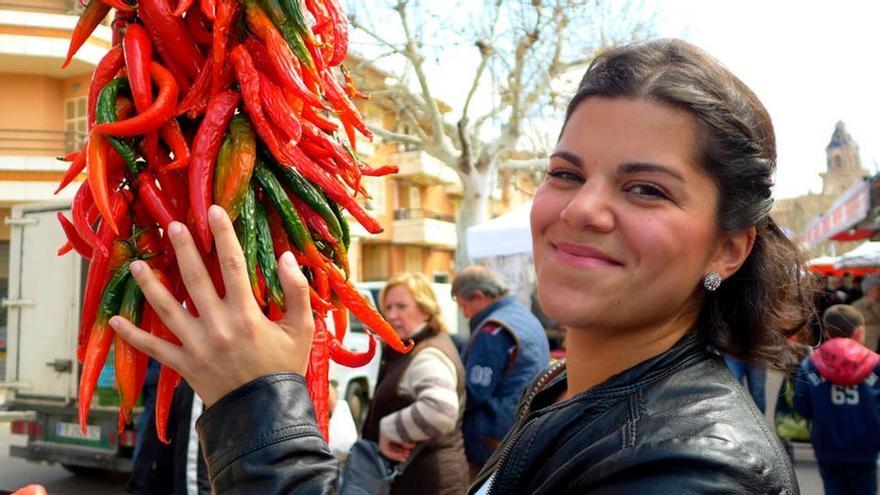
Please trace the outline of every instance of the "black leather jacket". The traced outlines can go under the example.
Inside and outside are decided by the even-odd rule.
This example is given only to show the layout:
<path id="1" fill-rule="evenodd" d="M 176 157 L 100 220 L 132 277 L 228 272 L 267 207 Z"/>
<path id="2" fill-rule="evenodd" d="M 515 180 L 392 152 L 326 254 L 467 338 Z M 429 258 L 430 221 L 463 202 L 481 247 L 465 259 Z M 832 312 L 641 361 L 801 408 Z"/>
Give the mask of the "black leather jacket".
<path id="1" fill-rule="evenodd" d="M 538 378 L 520 407 L 518 422 L 475 480 L 469 494 L 488 481 L 491 494 L 549 494 L 568 493 L 615 494 L 799 494 L 797 480 L 789 460 L 780 443 L 743 387 L 736 382 L 719 355 L 709 352 L 694 331 L 664 353 L 639 364 L 568 400 L 553 403 L 566 388 L 564 365 L 556 366 Z"/>
<path id="2" fill-rule="evenodd" d="M 544 493 L 639 494 L 799 494 L 796 478 L 786 453 L 743 388 L 734 380 L 720 357 L 706 350 L 694 332 L 661 355 L 644 362 L 569 400 L 553 403 L 565 387 L 564 366 L 555 367 L 539 378 L 520 408 L 519 421 L 475 481 L 471 494 L 494 473 L 490 493 L 517 494 Z M 214 490 L 218 493 L 266 494 L 285 493 L 333 494 L 339 469 L 317 430 L 302 376 L 291 374 L 275 374 L 259 378 L 221 399 L 200 418 L 197 424 Z"/>

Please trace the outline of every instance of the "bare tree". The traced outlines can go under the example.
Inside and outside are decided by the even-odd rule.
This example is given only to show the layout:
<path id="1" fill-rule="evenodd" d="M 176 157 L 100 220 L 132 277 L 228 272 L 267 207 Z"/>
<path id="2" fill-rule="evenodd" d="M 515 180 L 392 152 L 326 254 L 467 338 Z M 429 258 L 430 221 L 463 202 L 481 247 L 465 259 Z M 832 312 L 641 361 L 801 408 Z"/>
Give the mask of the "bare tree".
<path id="1" fill-rule="evenodd" d="M 467 262 L 466 228 L 487 220 L 492 182 L 499 167 L 534 167 L 546 163 L 542 159 L 520 161 L 506 160 L 529 129 L 528 122 L 558 122 L 563 98 L 559 97 L 559 85 L 574 69 L 583 69 L 601 49 L 648 36 L 653 19 L 632 3 L 596 0 L 474 0 L 459 2 L 419 2 L 415 0 L 393 0 L 378 9 L 375 1 L 362 0 L 351 7 L 352 25 L 372 41 L 376 59 L 391 56 L 403 62 L 395 82 L 374 93 L 375 98 L 398 110 L 400 126 L 394 132 L 377 126 L 371 128 L 376 135 L 426 152 L 457 172 L 463 185 L 463 196 L 457 219 L 458 243 L 456 262 L 459 267 Z M 477 55 L 471 60 L 444 61 L 444 66 L 456 68 L 440 76 L 428 77 L 442 58 L 461 52 L 449 49 L 463 44 L 472 45 Z M 462 78 L 469 82 L 460 102 L 438 101 L 436 88 Z M 448 118 L 441 109 L 447 103 L 457 109 L 454 118 Z"/>

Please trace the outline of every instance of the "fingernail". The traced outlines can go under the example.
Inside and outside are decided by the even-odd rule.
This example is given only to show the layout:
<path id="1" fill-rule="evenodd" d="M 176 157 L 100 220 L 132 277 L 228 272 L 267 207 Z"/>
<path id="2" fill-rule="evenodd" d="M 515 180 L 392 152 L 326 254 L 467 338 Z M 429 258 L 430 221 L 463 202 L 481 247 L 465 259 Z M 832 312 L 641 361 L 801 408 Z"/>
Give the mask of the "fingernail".
<path id="1" fill-rule="evenodd" d="M 180 234 L 183 230 L 183 226 L 181 223 L 177 222 L 172 222 L 169 224 L 168 231 L 170 236 L 176 236 Z"/>
<path id="2" fill-rule="evenodd" d="M 296 267 L 297 265 L 296 260 L 292 253 L 290 251 L 286 251 L 286 252 L 282 254 L 281 261 L 286 265 L 290 267 Z"/>
<path id="3" fill-rule="evenodd" d="M 211 205 L 208 212 L 210 218 L 213 220 L 217 220 L 221 218 L 223 214 L 223 208 L 217 205 Z"/>
<path id="4" fill-rule="evenodd" d="M 130 272 L 135 275 L 140 274 L 143 270 L 143 262 L 141 261 L 135 261 L 131 263 L 130 268 Z"/>
<path id="5" fill-rule="evenodd" d="M 109 320 L 109 324 L 112 328 L 117 329 L 120 325 L 121 327 L 121 318 L 118 316 L 114 316 Z"/>

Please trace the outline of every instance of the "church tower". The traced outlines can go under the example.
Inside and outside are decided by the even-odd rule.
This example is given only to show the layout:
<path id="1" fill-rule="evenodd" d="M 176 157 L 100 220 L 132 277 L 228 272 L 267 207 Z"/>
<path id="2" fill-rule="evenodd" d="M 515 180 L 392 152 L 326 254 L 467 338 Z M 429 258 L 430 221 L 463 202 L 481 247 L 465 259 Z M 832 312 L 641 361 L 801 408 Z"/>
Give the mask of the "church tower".
<path id="1" fill-rule="evenodd" d="M 842 121 L 838 121 L 830 141 L 826 148 L 827 166 L 827 171 L 820 174 L 823 182 L 822 195 L 836 198 L 848 188 L 866 176 L 870 175 L 868 171 L 862 168 L 857 145 L 846 130 L 845 125 Z"/>

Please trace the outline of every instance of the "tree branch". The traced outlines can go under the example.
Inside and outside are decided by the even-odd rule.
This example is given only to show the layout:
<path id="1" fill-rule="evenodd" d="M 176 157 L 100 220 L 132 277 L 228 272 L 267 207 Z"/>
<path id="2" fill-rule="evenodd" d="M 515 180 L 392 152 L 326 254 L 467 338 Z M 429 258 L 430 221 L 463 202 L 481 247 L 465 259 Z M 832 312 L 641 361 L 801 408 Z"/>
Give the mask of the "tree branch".
<path id="1" fill-rule="evenodd" d="M 414 136 L 406 134 L 392 132 L 380 126 L 372 124 L 368 124 L 368 128 L 375 134 L 385 139 L 418 146 L 423 147 L 424 145 L 422 140 Z"/>

